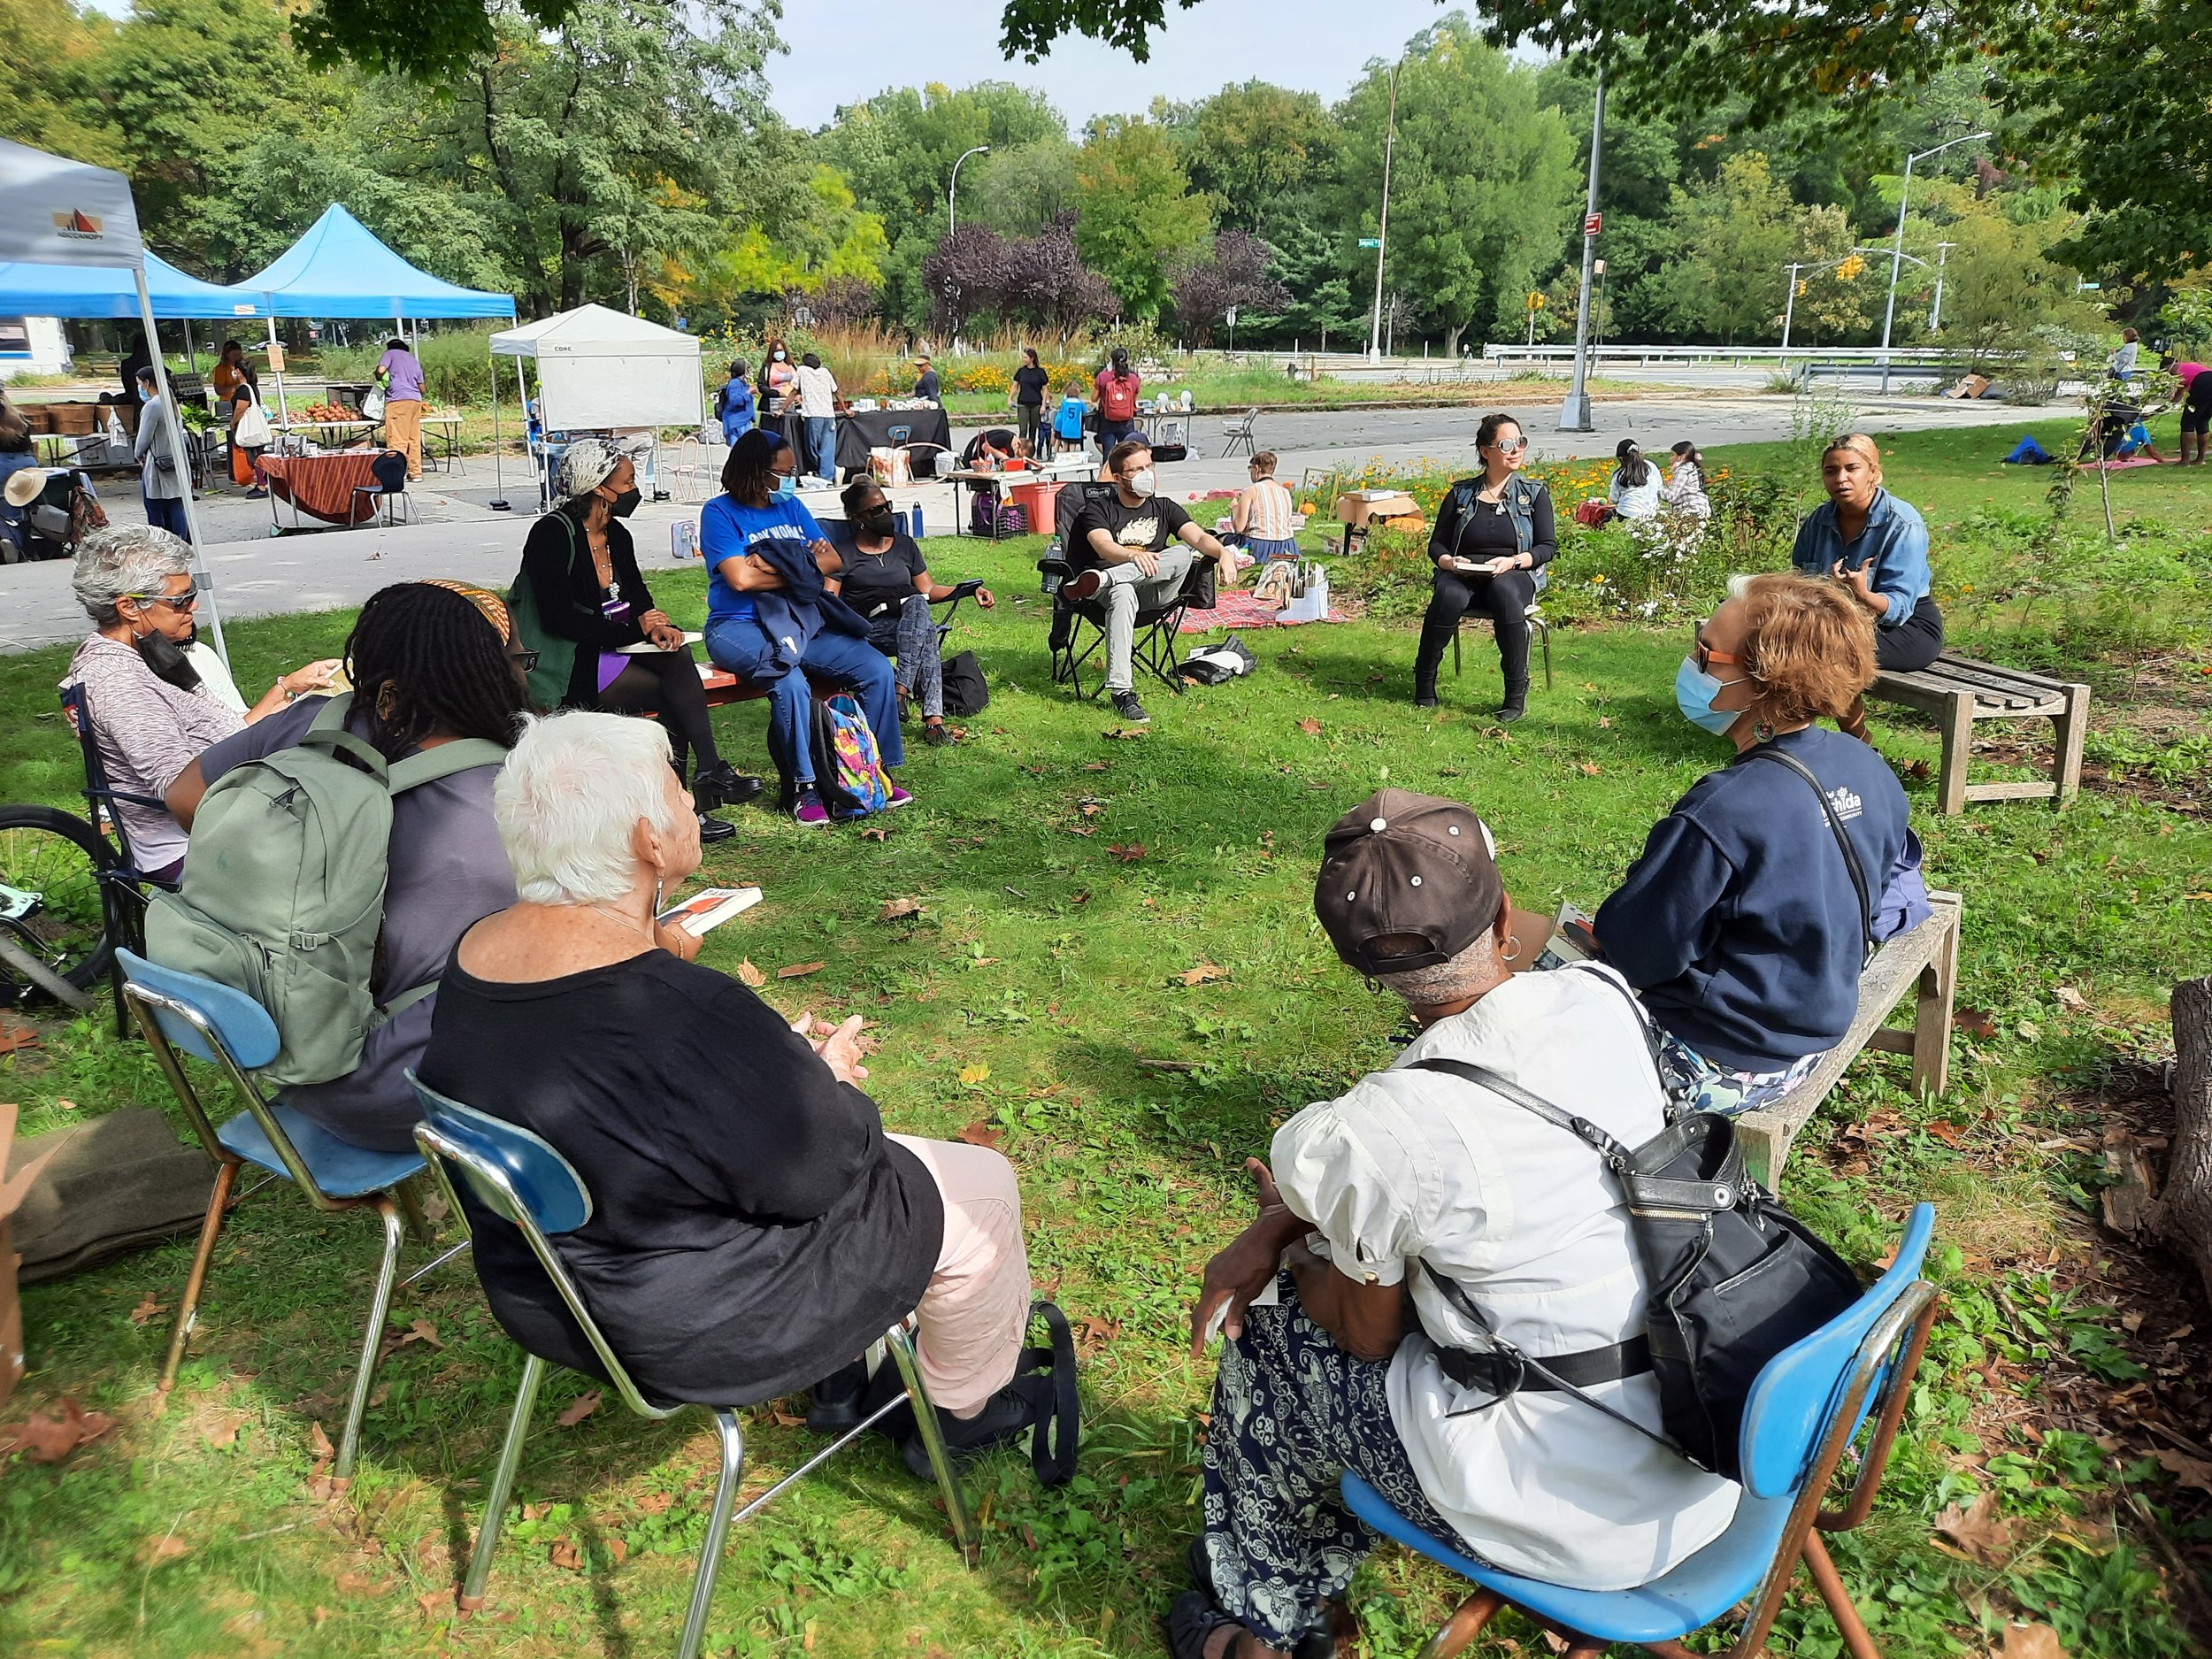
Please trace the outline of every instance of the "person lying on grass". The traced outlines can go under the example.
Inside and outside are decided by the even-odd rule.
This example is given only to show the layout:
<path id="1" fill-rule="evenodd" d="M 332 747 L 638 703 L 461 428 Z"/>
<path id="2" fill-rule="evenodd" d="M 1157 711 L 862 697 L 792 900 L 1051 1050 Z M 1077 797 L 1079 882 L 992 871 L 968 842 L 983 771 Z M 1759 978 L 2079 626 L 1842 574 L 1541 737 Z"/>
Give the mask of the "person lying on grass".
<path id="1" fill-rule="evenodd" d="M 1506 1340 L 1539 1356 L 1586 1359 L 1597 1398 L 1655 1432 L 1662 1427 L 1659 1389 L 1643 1347 L 1645 1283 L 1616 1183 L 1591 1148 L 1476 1083 L 1417 1065 L 1432 1056 L 1481 1065 L 1637 1146 L 1664 1127 L 1666 1103 L 1632 994 L 1614 972 L 1593 964 L 1525 975 L 1489 830 L 1468 806 L 1386 789 L 1343 817 L 1328 833 L 1315 911 L 1342 960 L 1402 1000 L 1423 1032 L 1390 1067 L 1295 1115 L 1275 1134 L 1269 1164 L 1253 1160 L 1259 1217 L 1209 1264 L 1192 1323 L 1196 1357 L 1217 1318 L 1224 1334 L 1203 1466 L 1203 1532 L 1189 1551 L 1194 1587 L 1170 1609 L 1167 1635 L 1174 1659 L 1257 1659 L 1325 1651 L 1336 1600 L 1377 1539 L 1340 1501 L 1339 1478 L 1354 1469 L 1412 1521 L 1471 1555 L 1510 1571 L 1580 1588 L 1613 1591 L 1650 1582 L 1719 1536 L 1732 1518 L 1740 1491 L 1567 1394 L 1501 1390 L 1482 1330 L 1455 1311 L 1429 1272 L 1455 1280 Z"/>

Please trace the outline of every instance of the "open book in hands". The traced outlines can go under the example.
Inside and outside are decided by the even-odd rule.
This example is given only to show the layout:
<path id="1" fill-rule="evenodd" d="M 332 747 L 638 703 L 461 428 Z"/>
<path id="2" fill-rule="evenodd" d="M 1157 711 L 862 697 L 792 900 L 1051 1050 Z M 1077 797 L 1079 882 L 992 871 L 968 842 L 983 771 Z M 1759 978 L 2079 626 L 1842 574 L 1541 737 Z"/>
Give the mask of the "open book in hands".
<path id="1" fill-rule="evenodd" d="M 764 894 L 759 887 L 708 887 L 658 914 L 657 920 L 663 926 L 677 928 L 695 937 L 701 937 L 715 927 L 760 902 Z"/>

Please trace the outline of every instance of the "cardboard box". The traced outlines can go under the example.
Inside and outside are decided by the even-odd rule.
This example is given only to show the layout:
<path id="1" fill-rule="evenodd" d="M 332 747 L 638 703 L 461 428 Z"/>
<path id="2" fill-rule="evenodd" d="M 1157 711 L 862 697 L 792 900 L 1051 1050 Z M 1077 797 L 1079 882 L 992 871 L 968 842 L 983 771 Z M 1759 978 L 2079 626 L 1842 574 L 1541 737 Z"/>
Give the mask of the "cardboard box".
<path id="1" fill-rule="evenodd" d="M 4 1407 L 23 1373 L 25 1356 L 17 1273 L 18 1261 L 8 1224 L 58 1147 L 24 1163 L 0 1180 L 0 1407 Z M 7 1154 L 14 1135 L 19 1110 L 13 1103 L 0 1103 L 0 1170 L 7 1169 Z"/>
<path id="2" fill-rule="evenodd" d="M 1340 523 L 1357 528 L 1365 528 L 1371 521 L 1406 515 L 1420 515 L 1418 504 L 1410 495 L 1402 492 L 1363 491 L 1348 493 L 1339 497 L 1336 503 L 1336 517 Z"/>

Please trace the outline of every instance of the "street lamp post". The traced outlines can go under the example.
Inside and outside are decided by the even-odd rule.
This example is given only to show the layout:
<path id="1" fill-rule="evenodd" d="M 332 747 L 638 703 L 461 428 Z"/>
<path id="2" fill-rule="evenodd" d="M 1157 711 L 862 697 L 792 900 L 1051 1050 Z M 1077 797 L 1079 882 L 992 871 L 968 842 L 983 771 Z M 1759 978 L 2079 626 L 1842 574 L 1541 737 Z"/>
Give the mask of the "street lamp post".
<path id="1" fill-rule="evenodd" d="M 1958 245 L 1951 241 L 1938 243 L 1939 258 L 1936 269 L 1936 286 L 1929 323 L 1929 332 L 1932 334 L 1939 332 L 1944 279 L 1944 266 L 1949 247 Z"/>
<path id="2" fill-rule="evenodd" d="M 1380 212 L 1376 246 L 1377 258 L 1373 307 L 1368 357 L 1371 363 L 1379 363 L 1381 355 L 1382 305 L 1385 256 L 1386 250 L 1387 219 L 1393 155 L 1394 147 L 1394 111 L 1400 65 L 1392 65 Z"/>
<path id="3" fill-rule="evenodd" d="M 1890 353 L 1897 285 L 1901 273 L 1902 243 L 1912 168 L 1918 160 L 1929 158 L 1959 144 L 1987 138 L 1993 134 L 1984 131 L 1960 136 L 1924 151 L 1909 154 L 1901 184 L 1900 211 L 1893 240 L 1892 267 L 1882 342 L 1882 394 L 1890 390 Z"/>
<path id="4" fill-rule="evenodd" d="M 1584 232 L 1580 290 L 1578 296 L 1575 365 L 1571 390 L 1561 414 L 1559 430 L 1591 433 L 1594 428 L 1587 382 L 1594 266 L 1598 205 L 1604 96 L 1603 75 L 1600 71 L 1595 85 Z"/>
<path id="5" fill-rule="evenodd" d="M 956 231 L 956 190 L 958 173 L 964 161 L 973 156 L 988 152 L 989 145 L 979 145 L 965 151 L 956 159 L 952 170 L 948 193 L 949 223 L 949 234 Z"/>
<path id="6" fill-rule="evenodd" d="M 1788 349 L 1793 311 L 1793 304 L 1800 271 L 1804 268 L 1802 263 L 1793 263 L 1788 267 L 1788 286 L 1786 299 L 1786 311 L 1783 322 L 1780 349 L 1785 355 Z M 1783 366 L 1786 373 L 1786 363 Z"/>

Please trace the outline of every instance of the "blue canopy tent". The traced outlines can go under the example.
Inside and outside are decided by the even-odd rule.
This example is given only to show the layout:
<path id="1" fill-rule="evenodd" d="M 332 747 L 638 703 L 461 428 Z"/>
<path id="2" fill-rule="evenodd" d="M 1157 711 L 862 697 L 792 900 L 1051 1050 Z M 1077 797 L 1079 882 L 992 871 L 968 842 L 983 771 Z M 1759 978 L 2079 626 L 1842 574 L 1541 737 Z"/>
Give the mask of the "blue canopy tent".
<path id="1" fill-rule="evenodd" d="M 0 263 L 0 315 L 55 317 L 86 319 L 138 319 L 142 315 L 132 272 L 114 267 L 77 267 L 31 263 Z M 144 275 L 153 316 L 157 319 L 180 320 L 261 316 L 264 309 L 252 291 L 209 283 L 192 277 L 149 252 L 145 255 Z"/>

